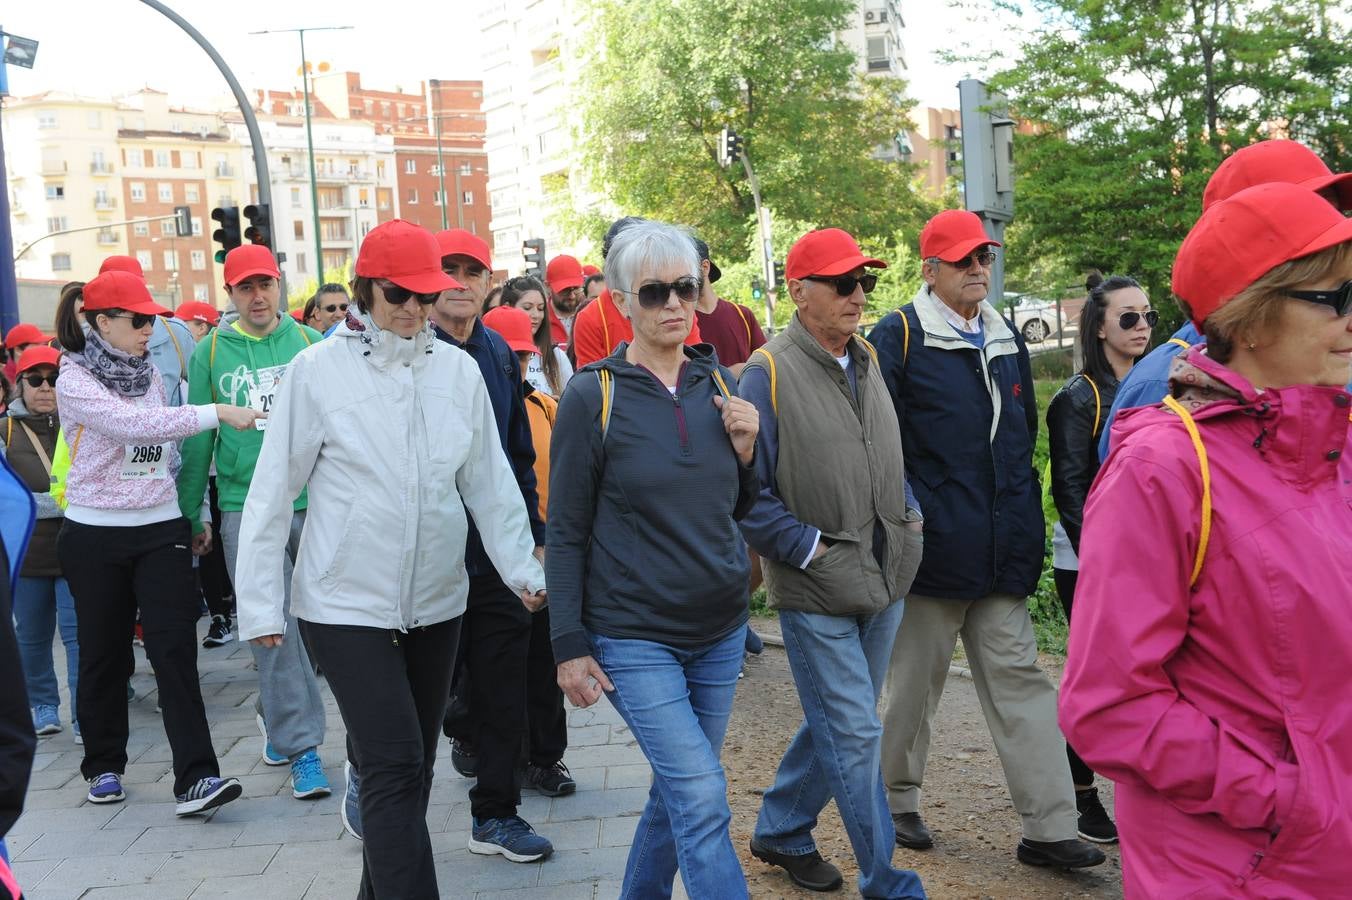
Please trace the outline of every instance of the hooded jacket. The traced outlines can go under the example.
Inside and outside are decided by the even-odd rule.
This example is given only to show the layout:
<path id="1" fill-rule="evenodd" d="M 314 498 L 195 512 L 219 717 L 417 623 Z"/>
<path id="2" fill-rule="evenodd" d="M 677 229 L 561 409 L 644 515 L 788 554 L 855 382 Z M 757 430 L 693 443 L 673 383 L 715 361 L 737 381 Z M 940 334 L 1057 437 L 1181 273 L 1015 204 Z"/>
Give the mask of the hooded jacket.
<path id="1" fill-rule="evenodd" d="M 56 540 L 61 527 L 63 514 L 51 493 L 51 476 L 24 428 L 30 429 L 50 461 L 55 453 L 60 431 L 59 419 L 55 413 L 41 415 L 29 413 L 22 399 L 16 399 L 8 408 L 6 417 L 0 424 L 0 435 L 5 445 L 4 453 L 12 467 L 32 493 L 37 511 L 37 519 L 20 572 L 23 577 L 60 577 L 62 573 L 56 550 Z"/>
<path id="2" fill-rule="evenodd" d="M 188 377 L 188 364 L 194 352 L 195 341 L 190 330 L 179 320 L 170 317 L 156 316 L 151 338 L 146 346 L 151 360 L 163 377 L 167 406 L 180 406 L 187 402 L 187 386 L 184 382 Z"/>
<path id="3" fill-rule="evenodd" d="M 468 588 L 465 561 L 467 510 L 475 516 L 489 558 L 509 588 L 537 592 L 545 587 L 521 492 L 500 444 L 493 412 L 479 368 L 468 355 L 435 339 L 428 328 L 405 340 L 351 314 L 330 339 L 316 343 L 294 358 L 280 383 L 243 513 L 236 587 L 241 640 L 284 632 L 282 571 L 295 498 L 309 485 L 309 505 L 292 583 L 291 608 L 295 617 L 318 623 L 353 625 L 404 631 L 453 619 L 464 612 Z"/>
<path id="4" fill-rule="evenodd" d="M 1081 540 L 1081 564 L 1059 719 L 1069 742 L 1093 769 L 1113 779 L 1127 898 L 1198 897 L 1326 898 L 1347 896 L 1352 880 L 1352 703 L 1346 685 L 1352 661 L 1352 552 L 1352 461 L 1347 390 L 1306 385 L 1262 391 L 1194 347 L 1174 362 L 1170 389 L 1194 417 L 1208 457 L 1213 505 L 1208 546 L 1196 585 L 1188 589 L 1202 528 L 1200 463 L 1184 424 L 1167 408 L 1137 408 L 1119 415 L 1111 453 L 1089 496 Z"/>
<path id="5" fill-rule="evenodd" d="M 264 413 L 275 398 L 274 388 L 292 359 L 307 347 L 323 339 L 318 332 L 283 315 L 275 329 L 262 339 L 255 339 L 228 325 L 215 329 L 193 352 L 189 372 L 189 404 L 224 403 L 244 407 L 258 406 Z M 213 457 L 216 463 L 220 510 L 242 511 L 267 428 L 241 431 L 231 428 L 220 428 L 190 437 L 182 446 L 182 468 L 178 478 L 180 507 L 196 533 L 202 531 L 201 499 L 206 491 Z M 305 509 L 306 497 L 303 491 L 293 504 L 295 510 Z"/>

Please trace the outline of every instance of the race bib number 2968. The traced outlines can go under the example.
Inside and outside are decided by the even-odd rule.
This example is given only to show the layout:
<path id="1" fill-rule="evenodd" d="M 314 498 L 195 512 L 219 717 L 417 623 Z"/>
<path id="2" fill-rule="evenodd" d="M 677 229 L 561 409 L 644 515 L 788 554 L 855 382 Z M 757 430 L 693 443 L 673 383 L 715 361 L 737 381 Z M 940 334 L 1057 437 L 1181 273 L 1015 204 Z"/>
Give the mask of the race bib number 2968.
<path id="1" fill-rule="evenodd" d="M 168 477 L 169 444 L 133 444 L 126 446 L 120 478 L 125 480 L 164 479 Z"/>

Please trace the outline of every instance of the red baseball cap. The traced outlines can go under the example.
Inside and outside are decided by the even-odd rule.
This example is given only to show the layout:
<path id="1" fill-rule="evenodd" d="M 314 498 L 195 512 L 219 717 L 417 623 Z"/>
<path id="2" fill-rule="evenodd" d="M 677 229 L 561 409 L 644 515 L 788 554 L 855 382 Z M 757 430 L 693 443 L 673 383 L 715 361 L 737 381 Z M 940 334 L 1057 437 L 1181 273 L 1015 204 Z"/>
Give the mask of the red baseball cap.
<path id="1" fill-rule="evenodd" d="M 144 273 L 142 267 L 136 258 L 124 255 L 114 255 L 106 258 L 99 267 L 99 274 L 111 271 L 123 271 L 144 278 Z"/>
<path id="2" fill-rule="evenodd" d="M 559 255 L 549 261 L 546 268 L 546 280 L 551 290 L 557 293 L 567 289 L 582 286 L 585 280 L 581 264 L 576 258 L 566 255 Z"/>
<path id="3" fill-rule="evenodd" d="M 30 369 L 43 365 L 48 365 L 59 368 L 61 352 L 52 347 L 43 345 L 31 347 L 20 356 L 17 366 L 17 374 L 21 374 Z"/>
<path id="4" fill-rule="evenodd" d="M 416 293 L 429 294 L 447 290 L 464 289 L 463 285 L 443 272 L 441 266 L 442 253 L 437 238 L 429 231 L 405 220 L 394 219 L 377 226 L 367 234 L 361 245 L 355 267 L 355 273 L 358 277 L 385 279 Z"/>
<path id="5" fill-rule="evenodd" d="M 490 247 L 485 240 L 465 229 L 456 228 L 438 232 L 435 236 L 442 258 L 455 255 L 467 256 L 475 260 L 491 272 L 492 267 Z"/>
<path id="6" fill-rule="evenodd" d="M 179 305 L 174 313 L 175 317 L 183 321 L 202 321 L 214 327 L 218 324 L 220 316 L 219 311 L 208 303 L 199 301 L 188 301 Z"/>
<path id="7" fill-rule="evenodd" d="M 1194 324 L 1201 329 L 1207 317 L 1276 266 L 1352 240 L 1352 221 L 1313 191 L 1292 183 L 1274 182 L 1248 188 L 1206 210 L 1184 240 L 1176 256 L 1172 272 L 1172 291 L 1191 307 Z"/>
<path id="8" fill-rule="evenodd" d="M 589 264 L 584 264 L 582 267 L 584 278 L 589 278 L 593 276 L 602 274 L 601 270 L 596 266 Z"/>
<path id="9" fill-rule="evenodd" d="M 1247 188 L 1270 182 L 1284 182 L 1296 184 L 1316 192 L 1332 187 L 1338 192 L 1340 208 L 1352 211 L 1352 173 L 1336 174 L 1311 150 L 1299 142 L 1290 140 L 1266 140 L 1241 148 L 1223 161 L 1210 178 L 1204 192 L 1203 210 Z"/>
<path id="10" fill-rule="evenodd" d="M 854 238 L 846 231 L 836 228 L 827 228 L 810 232 L 798 239 L 789 250 L 785 262 L 785 279 L 799 279 L 812 275 L 833 276 L 847 273 L 860 266 L 887 268 L 887 264 L 881 260 L 867 256 L 862 252 Z"/>
<path id="11" fill-rule="evenodd" d="M 35 325 L 28 323 L 20 323 L 12 328 L 5 337 L 4 343 L 5 349 L 12 350 L 26 344 L 45 344 L 53 340 L 54 336 L 45 334 Z"/>
<path id="12" fill-rule="evenodd" d="M 986 233 L 980 217 L 968 210 L 946 210 L 931 218 L 923 228 L 920 238 L 920 251 L 922 260 L 937 258 L 947 262 L 954 262 L 963 259 L 982 246 L 1002 246 L 1000 242 L 993 239 Z"/>
<path id="13" fill-rule="evenodd" d="M 529 314 L 512 306 L 499 306 L 488 311 L 483 317 L 484 324 L 499 334 L 514 352 L 537 353 L 538 349 L 533 338 Z"/>
<path id="14" fill-rule="evenodd" d="M 228 251 L 224 264 L 224 283 L 228 286 L 233 286 L 252 276 L 265 275 L 275 278 L 280 278 L 280 273 L 275 257 L 268 247 L 256 244 L 245 244 Z"/>
<path id="15" fill-rule="evenodd" d="M 143 279 L 123 270 L 112 270 L 100 274 L 83 286 L 84 310 L 89 311 L 120 309 L 135 313 L 154 315 L 171 315 L 170 311 L 154 301 Z"/>
<path id="16" fill-rule="evenodd" d="M 303 306 L 289 312 L 289 315 L 298 323 L 304 324 L 305 318 L 305 311 Z"/>

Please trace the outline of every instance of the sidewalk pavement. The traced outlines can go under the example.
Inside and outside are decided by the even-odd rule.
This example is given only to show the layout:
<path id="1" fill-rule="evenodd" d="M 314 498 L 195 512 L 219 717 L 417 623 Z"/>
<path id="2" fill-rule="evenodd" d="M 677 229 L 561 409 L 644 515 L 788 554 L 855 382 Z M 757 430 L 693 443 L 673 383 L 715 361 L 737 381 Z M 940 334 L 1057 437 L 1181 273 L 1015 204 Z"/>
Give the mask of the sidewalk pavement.
<path id="1" fill-rule="evenodd" d="M 92 805 L 85 800 L 87 785 L 79 775 L 81 748 L 74 745 L 70 729 L 70 704 L 61 670 L 63 733 L 40 739 L 24 814 L 7 838 L 14 869 L 29 900 L 163 900 L 241 898 L 252 900 L 342 900 L 356 896 L 361 864 L 361 843 L 345 834 L 339 818 L 346 736 L 333 698 L 321 679 L 328 717 L 327 740 L 319 750 L 335 794 L 315 801 L 291 797 L 288 767 L 267 767 L 261 760 L 263 742 L 255 723 L 256 676 L 248 647 L 234 642 L 198 653 L 202 689 L 222 775 L 241 779 L 244 796 L 204 817 L 177 819 L 173 812 L 171 757 L 156 704 L 156 686 L 142 650 L 137 649 L 136 698 L 130 705 L 129 761 L 123 782 L 128 798 L 118 805 Z M 604 700 L 588 710 L 569 709 L 569 749 L 565 758 L 579 786 L 575 795 L 553 799 L 525 790 L 520 814 L 555 845 L 556 853 L 541 864 L 514 864 L 499 856 L 477 856 L 466 850 L 470 825 L 468 782 L 451 768 L 449 742 L 441 743 L 428 817 L 442 897 L 506 900 L 599 900 L 618 896 L 628 850 L 650 783 L 650 768 L 617 712 Z M 57 669 L 64 669 L 64 653 L 56 646 Z M 678 875 L 675 896 L 684 897 Z"/>

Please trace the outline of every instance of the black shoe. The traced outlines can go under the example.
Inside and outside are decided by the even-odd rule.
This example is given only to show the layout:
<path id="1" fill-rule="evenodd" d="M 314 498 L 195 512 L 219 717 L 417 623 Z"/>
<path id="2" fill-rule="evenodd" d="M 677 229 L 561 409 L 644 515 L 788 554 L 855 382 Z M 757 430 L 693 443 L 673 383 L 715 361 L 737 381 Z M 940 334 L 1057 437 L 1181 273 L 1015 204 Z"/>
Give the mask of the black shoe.
<path id="1" fill-rule="evenodd" d="M 1075 791 L 1077 809 L 1079 814 L 1078 825 L 1078 835 L 1085 840 L 1097 843 L 1116 843 L 1119 838 L 1117 828 L 1099 799 L 1097 787 Z"/>
<path id="2" fill-rule="evenodd" d="M 895 833 L 895 841 L 897 845 L 910 849 L 919 850 L 930 849 L 933 845 L 933 838 L 918 812 L 910 812 L 892 815 Z"/>
<path id="3" fill-rule="evenodd" d="M 452 747 L 451 760 L 453 766 L 458 773 L 467 778 L 476 778 L 478 758 L 475 750 L 468 744 L 453 738 L 451 742 Z"/>
<path id="4" fill-rule="evenodd" d="M 221 646 L 233 640 L 233 635 L 230 620 L 224 616 L 214 615 L 211 622 L 208 633 L 202 642 L 202 647 L 207 648 Z"/>
<path id="5" fill-rule="evenodd" d="M 1050 842 L 1033 841 L 1024 837 L 1017 847 L 1016 854 L 1019 861 L 1032 866 L 1063 868 L 1071 869 L 1092 867 L 1102 864 L 1106 858 L 1104 853 L 1097 848 L 1080 840 L 1072 839 Z"/>
<path id="6" fill-rule="evenodd" d="M 524 784 L 547 796 L 556 797 L 574 793 L 576 789 L 576 783 L 563 763 L 561 761 L 545 766 L 527 764 L 522 775 Z"/>
<path id="7" fill-rule="evenodd" d="M 794 883 L 809 890 L 821 892 L 837 891 L 843 884 L 842 875 L 836 867 L 823 859 L 819 852 L 815 850 L 807 854 L 795 855 L 783 854 L 761 846 L 753 838 L 749 843 L 752 855 L 766 863 L 784 868 Z"/>

